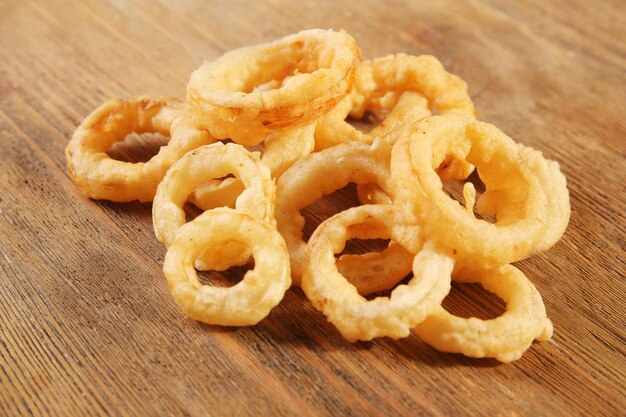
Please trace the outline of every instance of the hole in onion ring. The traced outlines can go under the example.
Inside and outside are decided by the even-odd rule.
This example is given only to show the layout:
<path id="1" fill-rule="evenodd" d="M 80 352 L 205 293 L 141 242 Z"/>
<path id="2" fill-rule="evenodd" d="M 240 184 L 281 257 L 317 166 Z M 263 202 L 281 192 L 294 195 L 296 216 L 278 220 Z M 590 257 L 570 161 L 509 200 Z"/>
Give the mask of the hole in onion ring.
<path id="1" fill-rule="evenodd" d="M 458 180 L 454 179 L 443 181 L 442 184 L 443 191 L 447 193 L 450 197 L 460 203 L 463 207 L 467 208 L 467 204 L 471 204 L 472 212 L 475 218 L 483 220 L 490 223 L 496 223 L 496 216 L 482 216 L 477 210 L 476 203 L 486 188 L 484 183 L 481 180 L 475 169 L 466 180 Z M 468 197 L 471 199 L 467 202 L 464 194 L 465 188 L 467 183 L 471 184 Z M 447 168 L 442 164 L 439 169 L 443 169 Z"/>
<path id="2" fill-rule="evenodd" d="M 284 79 L 272 79 L 261 84 L 254 86 L 248 91 L 242 91 L 246 93 L 267 91 L 275 89 L 279 89 L 286 85 L 289 79 L 297 75 L 303 74 L 304 73 L 297 69 L 298 68 L 285 71 Z"/>
<path id="3" fill-rule="evenodd" d="M 294 55 L 294 62 L 284 66 L 277 66 L 274 71 L 265 71 L 262 77 L 257 78 L 255 83 L 248 83 L 242 86 L 238 91 L 245 93 L 259 92 L 279 89 L 285 86 L 292 77 L 302 74 L 309 74 L 321 68 L 329 68 L 329 65 L 324 65 L 321 63 L 312 66 L 308 59 L 298 59 L 298 57 L 304 57 L 311 56 L 311 48 L 305 48 L 305 43 L 302 41 L 295 41 L 283 49 L 283 55 L 287 54 Z"/>
<path id="4" fill-rule="evenodd" d="M 188 198 L 195 197 L 194 203 L 199 203 L 198 208 L 210 209 L 218 207 L 227 207 L 234 208 L 236 199 L 243 191 L 243 187 L 241 183 L 232 172 L 222 177 L 210 179 L 210 184 L 206 183 L 200 184 Z M 264 141 L 255 146 L 244 146 L 246 150 L 252 152 L 259 152 L 263 155 L 265 148 Z M 229 139 L 221 140 L 222 143 L 229 144 L 234 142 Z M 233 179 L 224 184 L 223 181 Z M 198 195 L 201 198 L 198 200 Z"/>
<path id="5" fill-rule="evenodd" d="M 441 113 L 438 106 L 437 107 L 437 103 L 433 100 L 434 101 L 429 101 L 429 105 L 432 115 L 441 115 Z"/>
<path id="6" fill-rule="evenodd" d="M 300 73 L 297 68 L 290 67 L 286 67 L 280 72 L 267 75 L 267 78 L 259 80 L 259 82 L 255 84 L 247 84 L 243 86 L 238 91 L 248 94 L 254 92 L 260 92 L 278 89 L 284 86 L 288 79 Z"/>
<path id="7" fill-rule="evenodd" d="M 380 104 L 373 109 L 367 109 L 364 113 L 361 119 L 350 116 L 346 117 L 346 122 L 356 129 L 363 133 L 367 134 L 371 132 L 382 125 L 390 114 L 392 114 L 398 105 L 398 94 L 392 90 L 376 101 L 385 102 L 390 102 L 391 104 L 382 105 Z M 405 105 L 399 107 L 406 107 L 406 103 Z"/>
<path id="8" fill-rule="evenodd" d="M 363 118 L 359 119 L 349 116 L 345 119 L 350 125 L 359 131 L 366 134 L 370 132 L 377 127 L 382 123 L 386 115 L 378 115 L 374 113 L 370 112 L 366 112 Z"/>
<path id="9" fill-rule="evenodd" d="M 317 200 L 313 203 L 305 207 L 301 210 L 301 214 L 305 219 L 305 223 L 303 229 L 303 241 L 307 242 L 312 234 L 321 222 L 346 209 L 360 205 L 356 195 L 356 184 L 350 183 L 342 188 Z"/>
<path id="10" fill-rule="evenodd" d="M 364 239 L 352 238 L 347 241 L 343 250 L 339 253 L 335 254 L 335 257 L 338 258 L 342 255 L 347 254 L 362 254 L 374 252 L 381 252 L 388 247 L 391 239 Z"/>
<path id="11" fill-rule="evenodd" d="M 196 270 L 199 281 L 202 285 L 208 285 L 216 287 L 232 287 L 242 280 L 247 271 L 254 269 L 254 258 L 250 257 L 249 261 L 246 264 L 238 266 L 233 266 L 223 271 L 217 271 L 213 270 L 207 271 Z"/>
<path id="12" fill-rule="evenodd" d="M 477 171 L 473 171 L 467 179 L 467 181 L 471 182 L 474 186 L 476 190 L 477 193 L 481 193 L 482 194 L 486 189 L 485 185 L 480 178 Z"/>
<path id="13" fill-rule="evenodd" d="M 204 211 L 202 210 L 191 203 L 190 202 L 186 202 L 183 208 L 184 208 L 186 221 L 187 223 L 191 221 L 201 214 Z"/>
<path id="14" fill-rule="evenodd" d="M 369 301 L 373 300 L 379 297 L 389 298 L 391 294 L 396 287 L 400 285 L 406 285 L 414 276 L 412 271 L 403 279 L 395 285 L 388 289 L 368 294 L 362 296 Z"/>
<path id="15" fill-rule="evenodd" d="M 458 202 L 465 207 L 462 188 L 463 190 L 464 181 L 456 180 L 448 180 L 443 182 L 443 189 L 450 197 Z"/>
<path id="16" fill-rule="evenodd" d="M 146 133 L 140 134 L 134 133 L 130 133 L 122 140 L 114 143 L 106 154 L 115 160 L 130 162 L 147 162 L 159 152 L 160 148 L 168 144 L 169 138 L 158 133 Z"/>
<path id="17" fill-rule="evenodd" d="M 370 294 L 393 289 L 411 273 L 414 256 L 405 250 L 401 245 L 389 238 L 392 232 L 387 224 L 374 217 L 368 217 L 357 223 L 352 224 L 346 229 L 348 239 L 344 242 L 343 247 L 339 252 L 334 254 L 336 261 L 337 270 L 354 286 L 361 295 L 366 296 Z"/>
<path id="18" fill-rule="evenodd" d="M 442 306 L 453 315 L 465 318 L 475 317 L 482 320 L 487 320 L 496 318 L 502 315 L 506 310 L 506 303 L 495 294 L 486 290 L 479 283 L 461 283 L 453 281 L 450 292 L 443 301 Z"/>

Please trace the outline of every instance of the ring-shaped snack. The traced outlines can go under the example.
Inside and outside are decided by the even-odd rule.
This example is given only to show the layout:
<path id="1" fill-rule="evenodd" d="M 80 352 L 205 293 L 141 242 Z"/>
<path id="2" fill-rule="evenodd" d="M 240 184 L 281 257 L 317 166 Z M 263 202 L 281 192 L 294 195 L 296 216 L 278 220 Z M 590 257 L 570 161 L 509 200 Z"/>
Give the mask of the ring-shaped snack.
<path id="1" fill-rule="evenodd" d="M 308 155 L 289 168 L 278 180 L 277 187 L 275 212 L 278 229 L 285 239 L 290 253 L 292 277 L 295 285 L 299 285 L 302 272 L 302 267 L 307 245 L 301 237 L 305 220 L 300 211 L 320 198 L 333 192 L 352 182 L 356 184 L 374 182 L 387 192 L 391 192 L 391 178 L 389 168 L 390 145 L 384 141 L 380 141 L 371 146 L 357 142 L 349 142 Z M 364 257 L 362 262 L 367 262 L 368 257 Z M 364 265 L 363 270 L 368 270 Z"/>
<path id="2" fill-rule="evenodd" d="M 116 99 L 107 100 L 85 118 L 76 130 L 66 148 L 67 167 L 69 175 L 85 196 L 95 199 L 106 199 L 117 202 L 126 202 L 136 200 L 143 202 L 151 201 L 161 180 L 170 166 L 188 151 L 216 141 L 208 132 L 195 129 L 191 125 L 184 105 L 179 100 L 158 96 L 142 96 L 128 100 Z M 106 152 L 114 143 L 123 140 L 128 134 L 133 133 L 157 133 L 171 138 L 166 146 L 162 146 L 157 154 L 148 161 L 135 163 L 114 160 Z"/>
<path id="3" fill-rule="evenodd" d="M 542 237 L 535 248 L 537 252 L 545 251 L 551 247 L 562 237 L 569 222 L 571 210 L 566 178 L 561 171 L 559 165 L 556 161 L 546 159 L 541 152 L 529 147 L 518 144 L 520 152 L 525 164 L 538 178 L 547 198 L 548 210 L 548 220 Z"/>
<path id="4" fill-rule="evenodd" d="M 159 185 L 153 204 L 153 225 L 156 237 L 167 246 L 171 245 L 177 234 L 179 229 L 187 221 L 183 207 L 190 194 L 203 182 L 231 174 L 236 176 L 245 186 L 245 190 L 237 197 L 235 209 L 271 225 L 275 225 L 274 212 L 275 186 L 268 169 L 260 160 L 258 154 L 250 152 L 240 145 L 230 143 L 226 144 L 219 142 L 214 144 L 201 147 L 189 152 L 171 167 Z M 212 269 L 226 269 L 235 262 L 239 264 L 246 261 L 250 255 L 241 252 L 241 247 L 226 247 L 221 251 L 228 256 L 224 257 L 225 265 L 213 264 Z M 199 262 L 198 267 L 205 270 L 205 266 Z"/>
<path id="5" fill-rule="evenodd" d="M 337 257 L 337 269 L 357 290 L 360 295 L 366 296 L 392 288 L 407 277 L 411 273 L 414 254 L 424 242 L 420 234 L 413 226 L 404 224 L 399 218 L 395 226 L 395 235 L 402 243 L 390 240 L 386 248 L 379 252 L 375 251 L 362 254 L 342 254 Z M 352 225 L 348 229 L 348 238 L 354 238 L 363 240 L 370 239 L 379 239 L 389 235 L 387 226 L 376 219 L 371 218 Z"/>
<path id="6" fill-rule="evenodd" d="M 271 134 L 265 141 L 260 160 L 269 168 L 273 179 L 279 178 L 283 172 L 301 158 L 311 153 L 315 144 L 313 132 L 316 127 L 312 124 L 304 127 L 291 129 Z M 205 210 L 224 206 L 234 208 L 237 197 L 242 193 L 245 187 L 239 179 L 230 177 L 225 179 L 213 180 L 198 187 L 190 197 L 190 201 L 199 208 Z"/>
<path id="7" fill-rule="evenodd" d="M 371 143 L 375 137 L 387 136 L 392 142 L 398 136 L 387 134 L 402 124 L 410 123 L 432 115 L 430 109 L 436 105 L 442 114 L 450 113 L 474 116 L 475 111 L 465 82 L 455 75 L 448 73 L 437 59 L 431 56 L 410 56 L 399 54 L 363 62 L 353 92 L 333 110 L 319 119 L 316 131 L 316 150 L 324 149 L 348 141 L 356 141 Z M 366 112 L 390 112 L 381 124 L 368 133 L 361 132 L 345 121 L 347 115 L 357 118 L 362 118 Z M 391 199 L 374 184 L 361 184 L 356 187 L 361 204 L 388 204 Z M 440 170 L 441 179 L 465 179 L 473 170 L 473 166 L 463 161 L 455 160 L 445 164 L 445 168 Z"/>
<path id="8" fill-rule="evenodd" d="M 436 107 L 441 114 L 457 114 L 473 117 L 475 113 L 474 105 L 468 93 L 467 84 L 460 78 L 446 71 L 442 64 L 434 57 L 429 55 L 413 56 L 398 54 L 363 62 L 351 94 L 330 112 L 320 118 L 316 132 L 316 151 L 348 141 L 359 141 L 371 144 L 376 137 L 383 136 L 401 124 L 411 123 L 431 115 L 431 110 Z M 383 122 L 369 133 L 363 133 L 344 121 L 348 115 L 358 119 L 362 118 L 366 112 L 378 114 L 390 112 Z M 395 140 L 395 136 L 389 138 Z"/>
<path id="9" fill-rule="evenodd" d="M 220 208 L 203 213 L 182 227 L 166 253 L 163 269 L 173 296 L 177 304 L 188 317 L 208 324 L 230 326 L 241 326 L 254 325 L 267 316 L 273 308 L 280 302 L 291 283 L 288 254 L 284 241 L 278 232 L 269 223 L 228 208 Z M 202 256 L 210 269 L 216 269 L 223 261 L 220 250 L 231 243 L 245 247 L 251 252 L 255 262 L 254 269 L 247 271 L 242 281 L 231 287 L 226 288 L 200 284 L 194 267 L 195 260 Z"/>
<path id="10" fill-rule="evenodd" d="M 553 327 L 546 315 L 545 307 L 539 292 L 522 272 L 510 264 L 491 269 L 474 266 L 472 273 L 464 272 L 461 276 L 453 275 L 453 281 L 480 283 L 486 290 L 494 293 L 507 303 L 506 311 L 496 319 L 484 320 L 476 318 L 464 318 L 453 315 L 441 307 L 415 328 L 420 338 L 440 351 L 459 353 L 475 358 L 492 357 L 504 363 L 519 359 L 535 340 L 548 340 L 552 335 Z"/>
<path id="11" fill-rule="evenodd" d="M 352 102 L 351 117 L 362 118 L 365 112 L 375 112 L 388 106 L 389 99 L 401 94 L 401 98 L 409 92 L 428 98 L 427 108 L 432 109 L 436 107 L 441 114 L 459 114 L 474 118 L 475 112 L 473 103 L 469 95 L 467 85 L 462 79 L 446 71 L 442 64 L 434 57 L 429 55 L 413 56 L 398 54 L 363 62 L 360 73 L 351 96 Z M 452 160 L 443 164 L 439 172 L 441 179 L 465 179 L 473 170 L 473 166 L 465 161 Z M 390 199 L 372 184 L 357 186 L 359 197 L 361 204 L 376 203 L 387 203 Z M 409 111 L 401 112 L 398 122 L 406 124 L 431 115 L 422 115 Z M 388 126 L 392 124 L 386 120 L 384 124 Z M 401 99 L 397 106 L 402 104 Z"/>
<path id="12" fill-rule="evenodd" d="M 468 93 L 467 84 L 461 78 L 446 71 L 439 59 L 429 55 L 413 56 L 402 54 L 397 54 L 378 58 L 363 63 L 351 95 L 353 102 L 351 116 L 361 118 L 366 111 L 376 111 L 386 106 L 386 99 L 392 94 L 399 95 L 407 91 L 413 91 L 419 93 L 428 99 L 430 109 L 437 108 L 440 114 L 456 114 L 474 118 L 475 112 L 473 103 Z"/>
<path id="13" fill-rule="evenodd" d="M 409 223 L 415 222 L 421 226 L 426 236 L 439 241 L 461 255 L 462 259 L 480 259 L 491 264 L 504 264 L 527 258 L 537 246 L 547 222 L 546 196 L 536 175 L 526 166 L 516 143 L 495 127 L 486 123 L 453 115 L 426 118 L 403 132 L 393 148 L 391 170 L 394 187 L 392 195 L 394 204 L 402 210 Z M 436 171 L 444 159 L 451 156 L 458 160 L 466 160 L 476 167 L 486 189 L 477 201 L 476 210 L 481 216 L 496 216 L 495 224 L 476 217 L 442 189 L 442 182 Z"/>
<path id="14" fill-rule="evenodd" d="M 288 128 L 307 125 L 330 110 L 350 91 L 361 60 L 359 49 L 354 39 L 343 31 L 337 32 L 330 30 L 313 29 L 299 32 L 272 42 L 230 51 L 214 61 L 206 63 L 192 73 L 187 89 L 187 99 L 197 116 L 196 125 L 200 128 L 207 129 L 218 139 L 229 138 L 242 145 L 255 146 L 271 133 Z"/>
<path id="15" fill-rule="evenodd" d="M 348 341 L 365 340 L 386 336 L 397 339 L 408 336 L 410 331 L 438 308 L 450 289 L 450 283 L 454 262 L 452 251 L 432 241 L 427 241 L 420 249 L 413 261 L 413 278 L 406 284 L 402 284 L 393 289 L 389 297 L 378 297 L 369 301 L 360 295 L 355 287 L 338 271 L 334 254 L 342 250 L 349 235 L 349 227 L 364 221 L 377 221 L 385 226 L 386 233 L 397 242 L 396 229 L 397 212 L 393 206 L 383 205 L 365 205 L 346 210 L 324 221 L 311 236 L 302 279 L 302 289 L 318 310 L 322 311 L 327 318 Z"/>

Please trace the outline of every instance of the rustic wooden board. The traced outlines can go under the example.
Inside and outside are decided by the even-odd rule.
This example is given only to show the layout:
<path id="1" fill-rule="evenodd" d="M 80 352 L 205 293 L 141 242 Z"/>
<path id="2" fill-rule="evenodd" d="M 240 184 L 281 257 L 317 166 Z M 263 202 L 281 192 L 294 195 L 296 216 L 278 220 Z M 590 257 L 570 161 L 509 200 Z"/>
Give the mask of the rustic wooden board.
<path id="1" fill-rule="evenodd" d="M 619 415 L 625 409 L 624 288 L 626 128 L 626 22 L 623 2 L 543 1 L 431 1 L 425 2 L 327 1 L 173 2 L 0 1 L 0 415 L 194 415 Z M 78 122 L 106 97 L 158 93 L 182 97 L 189 73 L 201 63 L 230 49 L 269 40 L 309 27 L 344 28 L 358 40 L 366 59 L 397 52 L 434 54 L 453 72 L 467 80 L 481 119 L 492 122 L 519 141 L 542 150 L 547 157 L 558 160 L 569 181 L 573 216 L 565 236 L 552 250 L 518 264 L 541 291 L 556 333 L 550 342 L 533 345 L 520 361 L 506 365 L 436 352 L 413 336 L 403 340 L 350 344 L 344 341 L 297 289 L 289 292 L 281 305 L 262 323 L 252 328 L 230 329 L 200 325 L 183 317 L 170 297 L 161 269 L 165 250 L 152 233 L 150 205 L 95 202 L 83 199 L 65 172 L 64 148 Z M 353 203 L 353 189 L 348 188 L 306 211 L 312 223 Z M 483 301 L 470 305 L 469 298 L 485 295 L 474 287 L 456 287 L 445 305 L 455 312 L 478 312 Z M 137 157 L 143 145 L 135 143 L 115 151 Z M 487 317 L 499 308 L 493 300 L 484 307 Z"/>

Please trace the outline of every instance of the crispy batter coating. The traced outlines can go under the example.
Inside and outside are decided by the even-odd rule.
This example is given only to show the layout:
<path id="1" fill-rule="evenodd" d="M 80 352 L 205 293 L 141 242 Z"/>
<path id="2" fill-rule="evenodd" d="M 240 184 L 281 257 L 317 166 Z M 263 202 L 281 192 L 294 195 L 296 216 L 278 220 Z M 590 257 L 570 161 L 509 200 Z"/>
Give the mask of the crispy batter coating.
<path id="1" fill-rule="evenodd" d="M 571 209 L 570 205 L 569 194 L 565 177 L 561 171 L 557 162 L 544 158 L 542 153 L 532 148 L 518 144 L 521 156 L 526 166 L 536 175 L 547 198 L 548 212 L 548 220 L 541 239 L 538 243 L 535 249 L 536 252 L 541 252 L 550 248 L 562 237 L 569 222 Z"/>
<path id="2" fill-rule="evenodd" d="M 407 337 L 413 327 L 423 340 L 440 350 L 508 362 L 518 359 L 534 340 L 549 340 L 553 331 L 540 295 L 523 273 L 509 264 L 552 247 L 564 233 L 571 213 L 566 180 L 557 163 L 531 148 L 518 144 L 492 125 L 477 120 L 466 82 L 449 72 L 432 56 L 391 55 L 361 63 L 360 51 L 354 39 L 343 31 L 312 29 L 269 42 L 228 52 L 194 71 L 187 86 L 186 102 L 158 95 L 108 100 L 87 116 L 75 132 L 66 149 L 68 173 L 86 197 L 118 201 L 152 201 L 155 236 L 168 247 L 163 268 L 174 299 L 186 316 L 210 324 L 233 326 L 255 325 L 281 301 L 292 280 L 348 341 Z M 477 282 L 507 302 L 506 313 L 492 320 L 456 317 L 441 307 L 452 281 Z M 364 205 L 343 211 L 320 223 L 307 244 L 302 240 L 303 208 L 352 182 L 356 183 L 358 200 Z M 132 133 L 158 133 L 171 139 L 146 164 L 115 161 L 106 154 L 111 145 Z M 247 263 L 252 256 L 256 265 L 230 289 L 201 284 L 195 269 L 220 270 Z M 391 243 L 382 251 L 358 255 L 340 254 L 349 238 L 368 239 L 389 238 Z M 445 193 L 442 181 L 466 179 L 476 169 L 486 191 L 467 181 L 462 187 L 462 204 Z M 383 122 L 367 133 L 349 124 L 348 117 L 362 119 L 367 112 Z M 188 200 L 206 211 L 188 223 L 183 208 Z M 390 296 L 367 300 L 363 296 L 393 288 Z M 398 284 L 412 272 L 414 276 L 407 284 Z"/>
<path id="3" fill-rule="evenodd" d="M 130 100 L 112 99 L 106 101 L 85 118 L 73 135 L 66 149 L 67 169 L 73 180 L 85 196 L 95 199 L 106 199 L 117 202 L 126 202 L 136 200 L 143 202 L 152 201 L 158 185 L 168 168 L 187 152 L 200 146 L 216 141 L 208 132 L 195 129 L 188 122 L 188 114 L 183 103 L 173 98 L 154 96 L 142 96 Z M 171 138 L 166 146 L 161 147 L 157 155 L 146 162 L 133 163 L 115 160 L 108 156 L 106 152 L 115 142 L 123 140 L 127 135 L 133 133 L 157 133 Z"/>
<path id="4" fill-rule="evenodd" d="M 204 213 L 181 227 L 167 252 L 164 262 L 163 269 L 173 296 L 177 304 L 188 317 L 209 324 L 229 326 L 241 326 L 254 325 L 267 316 L 273 308 L 280 302 L 291 283 L 288 254 L 284 241 L 276 229 L 268 223 L 228 208 L 218 208 Z M 223 254 L 224 248 L 231 247 L 230 242 L 250 249 L 255 262 L 254 269 L 246 272 L 242 281 L 229 288 L 202 285 L 199 281 L 193 263 L 200 255 L 210 268 L 221 264 L 228 255 Z"/>
<path id="5" fill-rule="evenodd" d="M 545 307 L 538 291 L 520 270 L 510 265 L 488 268 L 473 264 L 473 270 L 454 275 L 453 280 L 461 282 L 480 283 L 485 289 L 496 294 L 507 303 L 506 312 L 499 317 L 489 320 L 483 320 L 476 318 L 463 318 L 452 315 L 439 305 L 438 309 L 416 328 L 417 335 L 427 343 L 442 351 L 460 353 L 475 358 L 490 357 L 505 363 L 519 359 L 535 340 L 548 340 L 552 335 L 553 327 L 546 315 Z"/>
<path id="6" fill-rule="evenodd" d="M 173 242 L 180 228 L 186 221 L 183 206 L 196 187 L 206 181 L 232 174 L 236 176 L 246 187 L 237 199 L 236 206 L 237 211 L 254 217 L 271 225 L 275 225 L 274 212 L 275 187 L 267 167 L 261 163 L 258 153 L 251 153 L 241 146 L 236 144 L 216 143 L 195 149 L 184 156 L 171 167 L 159 185 L 153 204 L 153 224 L 156 237 L 168 247 Z M 233 247 L 222 253 L 228 253 L 235 257 L 224 258 L 223 262 L 212 265 L 212 269 L 226 269 L 234 264 L 241 264 L 247 261 L 249 254 L 240 247 Z M 207 269 L 205 262 L 199 262 L 196 266 L 200 269 Z M 203 261 L 205 257 L 201 257 L 198 261 Z"/>
<path id="7" fill-rule="evenodd" d="M 394 185 L 393 200 L 406 216 L 421 226 L 426 236 L 437 240 L 457 252 L 464 258 L 494 264 L 505 264 L 526 258 L 535 250 L 548 223 L 547 198 L 536 175 L 527 167 L 516 143 L 492 125 L 459 116 L 447 115 L 425 119 L 405 132 L 393 148 L 391 169 Z M 460 160 L 466 160 L 476 167 L 486 189 L 478 199 L 476 210 L 481 216 L 495 216 L 496 223 L 477 218 L 458 202 L 447 195 L 442 188 L 442 182 L 435 170 L 448 155 Z"/>
<path id="8" fill-rule="evenodd" d="M 209 130 L 218 139 L 229 138 L 238 143 L 248 146 L 257 145 L 271 133 L 291 127 L 305 126 L 330 110 L 351 90 L 355 75 L 361 62 L 360 51 L 354 39 L 343 31 L 313 29 L 300 32 L 272 42 L 230 51 L 214 61 L 206 63 L 192 73 L 187 89 L 187 99 L 197 116 L 195 125 Z"/>
<path id="9" fill-rule="evenodd" d="M 397 230 L 396 209 L 388 205 L 365 205 L 346 210 L 328 219 L 317 228 L 309 242 L 309 250 L 305 260 L 302 281 L 302 289 L 316 308 L 324 313 L 328 319 L 348 341 L 365 340 L 386 336 L 393 338 L 407 337 L 411 329 L 421 322 L 438 308 L 450 289 L 450 278 L 454 263 L 452 251 L 431 241 L 426 242 L 421 248 L 411 248 L 419 252 L 413 261 L 413 277 L 408 284 L 402 284 L 393 289 L 390 297 L 378 297 L 369 301 L 360 295 L 356 288 L 338 271 L 334 254 L 340 252 L 349 236 L 348 230 L 350 226 L 362 222 L 375 220 L 385 226 L 386 232 L 391 238 L 401 240 Z M 378 279 L 385 281 L 384 271 Z"/>
<path id="10" fill-rule="evenodd" d="M 261 162 L 268 167 L 274 180 L 279 178 L 283 172 L 301 158 L 311 153 L 314 147 L 314 139 L 313 132 L 316 127 L 312 124 L 301 128 L 295 128 L 271 134 L 265 141 L 261 156 Z M 238 196 L 244 191 L 243 183 L 236 178 L 227 178 L 222 180 L 213 180 L 198 187 L 190 198 L 191 202 L 200 208 L 206 210 L 217 207 L 234 207 Z"/>
<path id="11" fill-rule="evenodd" d="M 290 168 L 280 177 L 277 184 L 276 217 L 278 229 L 285 239 L 290 253 L 292 276 L 295 284 L 299 285 L 302 272 L 302 265 L 307 245 L 302 239 L 302 231 L 305 221 L 300 212 L 304 207 L 352 182 L 357 184 L 375 182 L 388 193 L 391 189 L 389 163 L 390 145 L 383 140 L 371 146 L 357 142 L 350 142 L 308 155 Z M 401 268 L 403 264 L 394 263 L 402 277 L 408 272 Z M 367 262 L 371 258 L 362 257 L 362 262 Z M 362 270 L 366 272 L 367 266 L 363 265 Z"/>
<path id="12" fill-rule="evenodd" d="M 374 111 L 385 107 L 385 100 L 391 93 L 400 94 L 407 91 L 416 91 L 428 99 L 430 109 L 437 107 L 440 114 L 454 114 L 472 117 L 476 114 L 474 106 L 469 96 L 467 85 L 462 79 L 446 71 L 441 62 L 434 57 L 429 55 L 413 56 L 401 54 L 387 56 L 364 62 L 362 66 L 352 94 L 353 104 L 351 115 L 360 119 L 366 111 Z"/>

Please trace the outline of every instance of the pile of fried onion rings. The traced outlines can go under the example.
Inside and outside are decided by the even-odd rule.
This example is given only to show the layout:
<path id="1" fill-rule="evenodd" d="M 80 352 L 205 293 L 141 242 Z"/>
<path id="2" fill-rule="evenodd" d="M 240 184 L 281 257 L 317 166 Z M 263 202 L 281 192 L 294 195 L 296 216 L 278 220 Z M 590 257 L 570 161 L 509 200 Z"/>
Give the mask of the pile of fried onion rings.
<path id="1" fill-rule="evenodd" d="M 185 100 L 156 96 L 108 100 L 84 118 L 66 148 L 69 175 L 86 197 L 121 202 L 153 202 L 153 223 L 156 237 L 168 247 L 162 268 L 175 301 L 188 318 L 215 325 L 244 326 L 257 324 L 280 302 L 291 285 L 297 285 L 348 341 L 369 340 L 379 337 L 402 338 L 414 333 L 437 350 L 509 362 L 520 358 L 534 340 L 549 340 L 553 331 L 539 292 L 522 272 L 511 264 L 553 247 L 569 223 L 570 209 L 566 180 L 556 162 L 545 159 L 540 152 L 516 142 L 493 125 L 477 120 L 465 81 L 450 73 L 432 56 L 393 55 L 363 62 L 356 41 L 344 31 L 305 30 L 269 43 L 237 49 L 203 65 L 191 74 Z M 456 317 L 441 306 L 453 282 L 477 283 L 500 297 L 507 305 L 503 315 L 490 320 Z M 321 223 L 307 241 L 303 238 L 303 208 L 350 183 L 356 183 L 360 205 L 338 213 Z M 106 151 L 130 133 L 157 133 L 170 139 L 153 158 L 143 164 L 113 160 Z M 201 284 L 196 270 L 222 271 L 254 258 L 254 266 L 232 288 Z M 358 255 L 341 253 L 349 239 L 390 239 L 385 250 Z M 373 115 L 382 121 L 371 131 L 361 131 L 348 121 Z M 189 201 L 205 212 L 188 222 L 183 206 Z M 460 183 L 455 196 L 447 186 Z M 391 293 L 371 298 L 383 290 Z"/>

